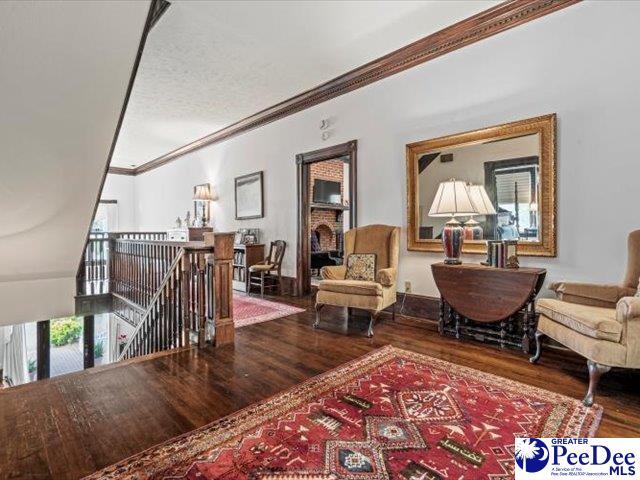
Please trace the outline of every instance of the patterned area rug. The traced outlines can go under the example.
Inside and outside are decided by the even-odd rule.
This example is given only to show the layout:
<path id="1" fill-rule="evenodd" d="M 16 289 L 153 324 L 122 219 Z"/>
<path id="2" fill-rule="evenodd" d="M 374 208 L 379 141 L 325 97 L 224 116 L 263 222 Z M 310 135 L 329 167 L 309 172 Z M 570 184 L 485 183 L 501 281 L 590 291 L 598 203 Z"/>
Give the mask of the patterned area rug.
<path id="1" fill-rule="evenodd" d="M 266 300 L 237 293 L 234 292 L 233 299 L 233 311 L 235 328 L 239 328 L 249 325 L 259 323 L 284 317 L 297 313 L 306 311 L 300 308 L 281 303 Z"/>
<path id="2" fill-rule="evenodd" d="M 474 478 L 508 479 L 513 477 L 514 436 L 555 437 L 582 437 L 594 435 L 603 410 L 598 406 L 587 408 L 580 402 L 565 396 L 419 354 L 387 346 L 303 383 L 291 389 L 197 430 L 150 449 L 88 478 L 159 478 L 285 480 L 334 480 Z"/>

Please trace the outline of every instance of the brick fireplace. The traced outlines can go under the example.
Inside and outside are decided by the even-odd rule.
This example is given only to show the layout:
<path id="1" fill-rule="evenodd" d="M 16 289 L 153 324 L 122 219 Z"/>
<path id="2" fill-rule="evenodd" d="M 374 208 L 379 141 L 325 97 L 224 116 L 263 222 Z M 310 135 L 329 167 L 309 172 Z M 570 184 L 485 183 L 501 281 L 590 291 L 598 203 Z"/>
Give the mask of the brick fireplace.
<path id="1" fill-rule="evenodd" d="M 311 207 L 310 226 L 312 232 L 317 232 L 319 239 L 320 251 L 324 251 L 339 250 L 337 243 L 337 237 L 336 232 L 343 232 L 342 213 L 334 210 L 325 210 Z M 341 194 L 344 195 L 344 165 L 342 160 L 337 159 L 313 163 L 310 166 L 310 202 L 313 203 L 313 187 L 316 179 L 328 180 L 341 183 Z"/>

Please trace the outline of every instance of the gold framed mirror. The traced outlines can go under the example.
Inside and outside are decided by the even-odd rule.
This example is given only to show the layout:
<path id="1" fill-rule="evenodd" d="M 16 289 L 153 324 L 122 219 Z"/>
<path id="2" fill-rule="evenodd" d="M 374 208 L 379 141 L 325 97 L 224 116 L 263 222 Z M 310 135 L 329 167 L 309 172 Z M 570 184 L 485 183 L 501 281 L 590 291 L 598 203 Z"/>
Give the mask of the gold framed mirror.
<path id="1" fill-rule="evenodd" d="M 441 233 L 447 219 L 436 213 L 440 196 L 436 196 L 441 184 L 453 179 L 465 182 L 477 213 L 457 218 L 464 226 L 463 253 L 486 254 L 486 240 L 518 240 L 518 255 L 556 257 L 556 171 L 555 148 L 556 114 L 550 114 L 515 122 L 413 143 L 406 145 L 408 229 L 408 251 L 443 252 Z"/>

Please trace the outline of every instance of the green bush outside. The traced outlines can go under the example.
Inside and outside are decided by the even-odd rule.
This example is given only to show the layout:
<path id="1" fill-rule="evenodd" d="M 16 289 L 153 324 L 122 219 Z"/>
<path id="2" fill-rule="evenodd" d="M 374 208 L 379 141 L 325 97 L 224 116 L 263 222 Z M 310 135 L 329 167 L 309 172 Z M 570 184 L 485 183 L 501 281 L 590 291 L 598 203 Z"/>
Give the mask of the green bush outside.
<path id="1" fill-rule="evenodd" d="M 100 341 L 94 345 L 94 358 L 100 358 L 103 356 L 104 352 L 104 343 L 102 340 Z"/>
<path id="2" fill-rule="evenodd" d="M 51 323 L 50 336 L 51 343 L 55 346 L 63 346 L 78 341 L 82 333 L 82 326 L 78 319 L 71 317 L 54 321 Z"/>

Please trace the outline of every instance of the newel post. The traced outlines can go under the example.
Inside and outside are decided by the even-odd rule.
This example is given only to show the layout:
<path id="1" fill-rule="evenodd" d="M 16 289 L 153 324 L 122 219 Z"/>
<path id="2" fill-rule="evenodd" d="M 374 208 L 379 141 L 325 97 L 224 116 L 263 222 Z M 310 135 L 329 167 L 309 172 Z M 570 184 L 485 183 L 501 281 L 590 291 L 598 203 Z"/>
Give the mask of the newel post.
<path id="1" fill-rule="evenodd" d="M 180 346 L 184 345 L 189 347 L 190 341 L 191 319 L 191 272 L 191 261 L 190 254 L 185 251 L 182 258 L 181 272 L 182 278 L 181 277 L 182 285 L 181 291 L 182 297 L 182 318 L 184 333 L 183 341 L 179 341 Z"/>
<path id="2" fill-rule="evenodd" d="M 232 284 L 234 244 L 235 232 L 224 233 L 216 232 L 214 233 L 205 233 L 205 244 L 214 246 L 213 259 L 214 295 L 214 322 L 215 328 L 214 345 L 218 346 L 234 342 L 235 328 L 233 318 Z"/>

